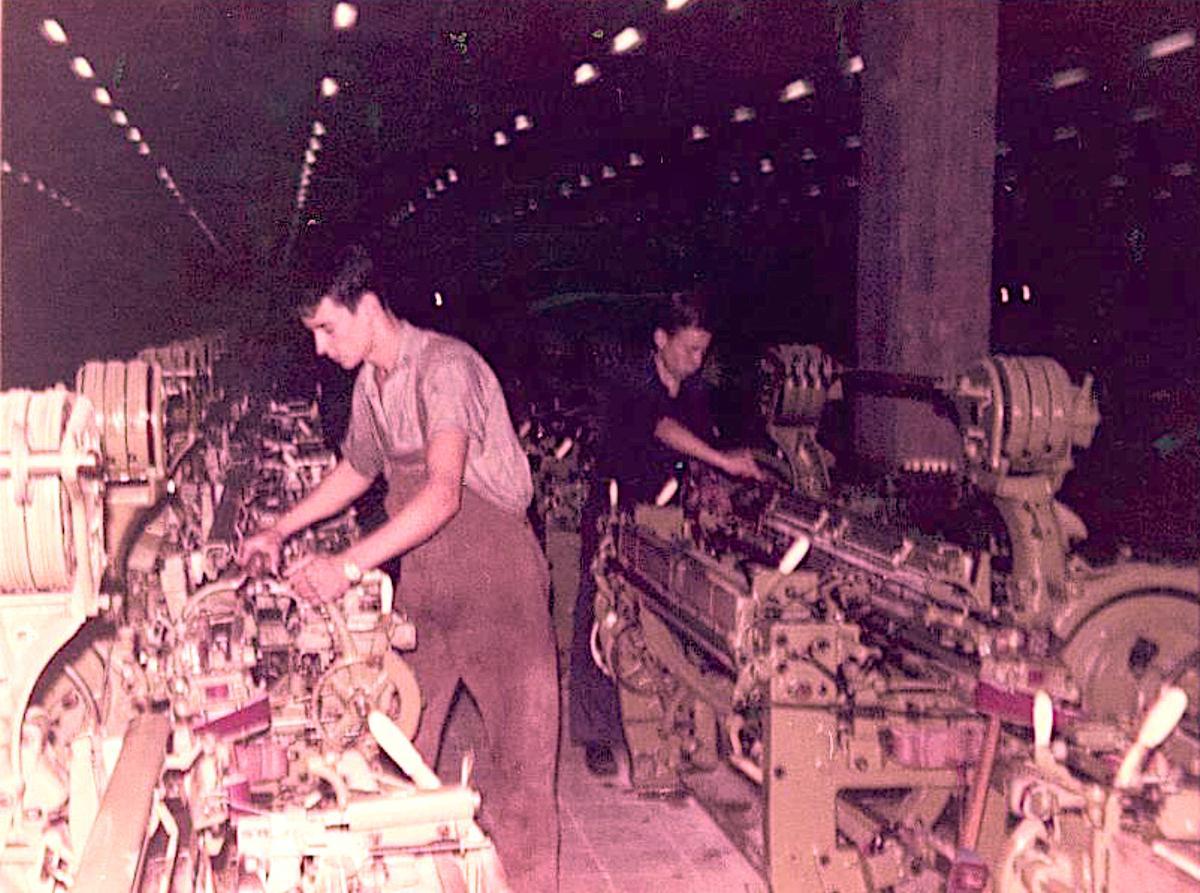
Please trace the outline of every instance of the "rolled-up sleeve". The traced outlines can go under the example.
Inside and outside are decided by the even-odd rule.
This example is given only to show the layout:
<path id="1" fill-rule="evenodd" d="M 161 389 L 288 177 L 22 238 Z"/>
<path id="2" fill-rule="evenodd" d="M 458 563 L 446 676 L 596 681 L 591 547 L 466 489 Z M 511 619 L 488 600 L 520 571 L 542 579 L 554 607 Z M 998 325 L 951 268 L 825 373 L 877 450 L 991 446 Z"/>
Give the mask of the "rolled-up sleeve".
<path id="1" fill-rule="evenodd" d="M 484 384 L 472 357 L 464 351 L 446 350 L 431 358 L 420 378 L 418 388 L 418 406 L 426 439 L 442 430 L 454 428 L 461 431 L 476 443 L 483 442 L 487 410 Z"/>
<path id="2" fill-rule="evenodd" d="M 359 474 L 372 479 L 382 472 L 384 463 L 382 449 L 377 435 L 370 405 L 360 378 L 353 389 L 350 418 L 341 446 L 341 455 Z"/>

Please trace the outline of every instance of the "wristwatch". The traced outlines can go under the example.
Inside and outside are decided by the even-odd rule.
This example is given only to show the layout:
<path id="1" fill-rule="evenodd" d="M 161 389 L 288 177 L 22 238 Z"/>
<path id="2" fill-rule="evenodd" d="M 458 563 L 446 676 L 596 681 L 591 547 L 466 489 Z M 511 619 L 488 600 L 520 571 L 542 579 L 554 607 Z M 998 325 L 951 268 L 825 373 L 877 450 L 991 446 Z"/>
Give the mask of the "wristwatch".
<path id="1" fill-rule="evenodd" d="M 351 585 L 356 585 L 362 582 L 363 573 L 357 564 L 351 561 L 346 561 L 343 565 L 343 572 L 346 578 Z"/>

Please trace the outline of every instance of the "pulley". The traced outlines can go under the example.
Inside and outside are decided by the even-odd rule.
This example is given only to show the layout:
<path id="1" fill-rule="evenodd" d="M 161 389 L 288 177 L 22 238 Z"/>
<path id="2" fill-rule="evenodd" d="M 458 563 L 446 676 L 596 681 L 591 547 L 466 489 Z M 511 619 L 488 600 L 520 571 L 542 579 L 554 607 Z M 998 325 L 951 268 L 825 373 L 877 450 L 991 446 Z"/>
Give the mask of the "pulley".
<path id="1" fill-rule="evenodd" d="M 101 450 L 91 401 L 60 388 L 44 392 L 17 390 L 0 393 L 0 532 L 0 592 L 22 592 L 79 591 L 80 585 L 94 593 L 104 566 L 103 519 L 101 486 L 95 475 L 87 473 L 97 467 Z"/>
<path id="2" fill-rule="evenodd" d="M 76 389 L 87 397 L 95 407 L 105 461 L 105 478 L 116 481 L 146 481 L 160 479 L 165 476 L 166 459 L 164 445 L 165 401 L 162 369 L 158 363 L 143 360 L 121 361 L 86 362 L 76 373 Z"/>

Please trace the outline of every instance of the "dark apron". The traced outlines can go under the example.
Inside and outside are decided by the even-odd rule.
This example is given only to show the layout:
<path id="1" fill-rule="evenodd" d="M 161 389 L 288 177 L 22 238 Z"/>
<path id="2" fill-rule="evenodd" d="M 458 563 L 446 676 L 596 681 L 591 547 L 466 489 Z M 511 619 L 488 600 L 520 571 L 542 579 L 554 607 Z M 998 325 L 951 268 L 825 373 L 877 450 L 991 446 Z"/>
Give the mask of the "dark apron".
<path id="1" fill-rule="evenodd" d="M 460 510 L 440 531 L 402 557 L 396 602 L 417 625 L 417 650 L 407 655 L 421 687 L 424 707 L 416 745 L 429 764 L 435 766 L 444 722 L 459 682 L 465 685 L 480 711 L 486 740 L 476 745 L 475 780 L 483 798 L 481 820 L 493 839 L 514 893 L 551 893 L 557 889 L 558 825 L 555 789 L 559 719 L 557 656 L 549 607 L 547 562 L 525 517 L 506 512 L 464 487 Z M 390 460 L 387 469 L 388 491 L 385 507 L 391 517 L 424 485 L 424 457 L 419 462 Z"/>

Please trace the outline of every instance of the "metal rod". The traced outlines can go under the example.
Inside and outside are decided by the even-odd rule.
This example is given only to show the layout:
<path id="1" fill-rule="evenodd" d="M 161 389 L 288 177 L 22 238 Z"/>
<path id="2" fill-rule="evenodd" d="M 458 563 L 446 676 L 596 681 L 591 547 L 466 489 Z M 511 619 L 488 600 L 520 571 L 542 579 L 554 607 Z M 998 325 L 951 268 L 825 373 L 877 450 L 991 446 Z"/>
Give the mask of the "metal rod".
<path id="1" fill-rule="evenodd" d="M 72 893 L 110 893 L 132 890 L 138 873 L 156 789 L 165 757 L 171 726 L 169 718 L 162 714 L 142 714 L 133 719 L 126 734 L 121 752 L 104 794 L 99 811 L 80 860 Z"/>
<path id="2" fill-rule="evenodd" d="M 975 850 L 982 823 L 990 781 L 998 748 L 1001 725 L 1000 716 L 991 713 L 988 719 L 987 733 L 975 782 L 971 792 L 967 813 L 962 828 L 960 839 L 961 849 Z"/>

